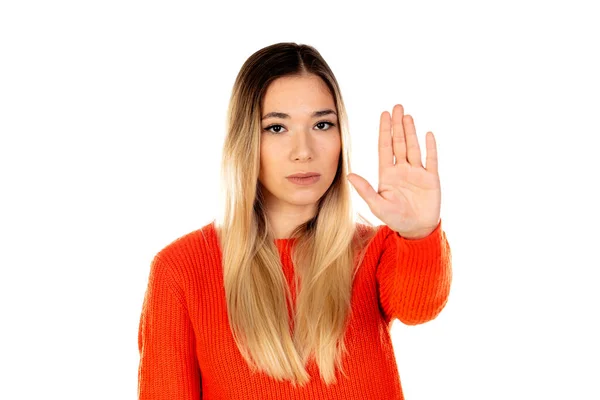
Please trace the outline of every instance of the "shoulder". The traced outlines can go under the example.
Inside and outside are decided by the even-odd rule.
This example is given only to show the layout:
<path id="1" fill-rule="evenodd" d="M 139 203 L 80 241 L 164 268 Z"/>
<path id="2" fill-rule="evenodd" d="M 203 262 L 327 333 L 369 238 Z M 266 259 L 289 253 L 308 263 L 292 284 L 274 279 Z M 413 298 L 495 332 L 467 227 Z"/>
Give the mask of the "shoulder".
<path id="1" fill-rule="evenodd" d="M 174 266 L 196 261 L 196 260 L 204 258 L 208 256 L 217 249 L 217 243 L 213 221 L 193 231 L 184 234 L 174 239 L 157 252 L 156 256 L 164 262 Z"/>

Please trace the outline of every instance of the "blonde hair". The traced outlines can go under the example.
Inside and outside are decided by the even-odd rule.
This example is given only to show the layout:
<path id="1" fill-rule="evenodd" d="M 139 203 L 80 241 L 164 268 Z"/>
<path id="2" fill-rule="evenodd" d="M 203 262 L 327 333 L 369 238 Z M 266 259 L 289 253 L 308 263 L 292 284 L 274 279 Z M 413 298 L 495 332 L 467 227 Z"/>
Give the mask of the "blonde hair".
<path id="1" fill-rule="evenodd" d="M 223 257 L 224 284 L 229 321 L 236 344 L 253 372 L 260 370 L 278 380 L 288 380 L 303 387 L 311 379 L 305 368 L 312 356 L 319 368 L 322 379 L 328 384 L 336 383 L 335 366 L 345 375 L 341 360 L 346 351 L 344 337 L 350 312 L 352 285 L 357 268 L 364 256 L 367 244 L 374 234 L 373 224 L 358 214 L 364 225 L 356 223 L 352 206 L 351 189 L 346 177 L 350 170 L 350 145 L 346 112 L 339 87 L 332 71 L 316 49 L 310 46 L 293 43 L 277 43 L 259 50 L 250 56 L 240 69 L 232 89 L 227 115 L 227 130 L 222 153 L 220 200 L 215 226 Z M 262 100 L 269 84 L 280 76 L 318 75 L 329 88 L 336 105 L 342 146 L 339 163 L 334 181 L 318 203 L 315 217 L 297 227 L 291 235 L 295 240 L 292 254 L 297 292 L 296 304 L 291 304 L 291 293 L 286 281 L 274 236 L 267 220 L 262 189 L 259 179 Z M 293 311 L 290 318 L 288 303 Z"/>

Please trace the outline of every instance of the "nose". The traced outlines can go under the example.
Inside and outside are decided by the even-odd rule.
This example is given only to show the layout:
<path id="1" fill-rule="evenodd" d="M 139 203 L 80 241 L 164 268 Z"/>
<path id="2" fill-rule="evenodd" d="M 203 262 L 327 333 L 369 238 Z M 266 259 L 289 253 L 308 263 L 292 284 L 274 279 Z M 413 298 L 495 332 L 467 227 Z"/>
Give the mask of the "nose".
<path id="1" fill-rule="evenodd" d="M 313 155 L 312 144 L 310 138 L 310 134 L 304 131 L 298 131 L 298 133 L 293 135 L 292 142 L 292 155 L 294 160 L 305 160 L 312 159 Z"/>

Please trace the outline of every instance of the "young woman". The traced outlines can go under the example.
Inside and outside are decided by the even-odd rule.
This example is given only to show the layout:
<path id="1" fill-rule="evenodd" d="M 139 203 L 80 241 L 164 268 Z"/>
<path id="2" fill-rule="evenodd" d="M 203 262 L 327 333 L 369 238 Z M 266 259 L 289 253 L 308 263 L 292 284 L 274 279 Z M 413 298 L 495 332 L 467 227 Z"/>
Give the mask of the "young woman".
<path id="1" fill-rule="evenodd" d="M 221 209 L 213 222 L 177 239 L 157 253 L 152 262 L 139 328 L 138 398 L 142 400 L 175 399 L 404 399 L 389 332 L 393 318 L 413 326 L 434 319 L 446 305 L 452 280 L 450 248 L 440 222 L 441 199 L 434 134 L 428 132 L 426 166 L 422 165 L 414 124 L 400 104 L 381 114 L 379 137 L 379 184 L 377 193 L 360 175 L 350 174 L 350 140 L 342 94 L 332 71 L 314 47 L 283 42 L 263 48 L 250 56 L 239 72 L 229 101 L 227 134 L 222 155 Z M 350 182 L 384 225 L 375 227 L 363 218 L 358 223 L 352 208 Z"/>

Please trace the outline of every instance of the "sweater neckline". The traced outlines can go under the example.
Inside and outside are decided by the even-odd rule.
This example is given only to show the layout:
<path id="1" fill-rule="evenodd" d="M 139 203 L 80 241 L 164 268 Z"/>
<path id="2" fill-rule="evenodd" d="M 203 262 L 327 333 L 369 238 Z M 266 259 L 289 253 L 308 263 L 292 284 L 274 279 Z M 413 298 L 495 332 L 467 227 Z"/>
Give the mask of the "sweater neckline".
<path id="1" fill-rule="evenodd" d="M 277 245 L 286 245 L 294 243 L 297 239 L 298 238 L 277 238 L 279 239 L 274 239 L 274 243 Z"/>

